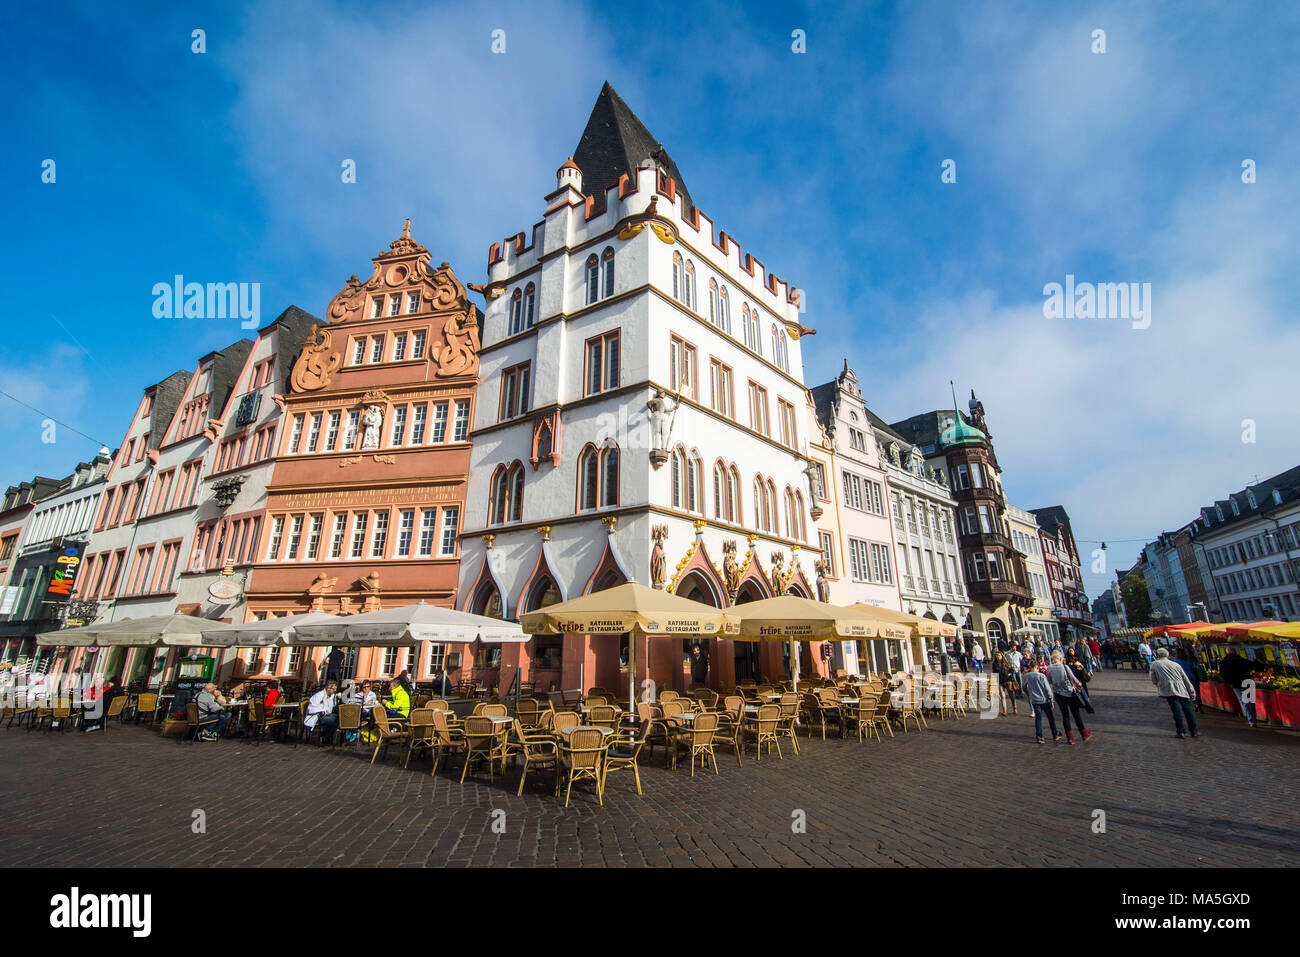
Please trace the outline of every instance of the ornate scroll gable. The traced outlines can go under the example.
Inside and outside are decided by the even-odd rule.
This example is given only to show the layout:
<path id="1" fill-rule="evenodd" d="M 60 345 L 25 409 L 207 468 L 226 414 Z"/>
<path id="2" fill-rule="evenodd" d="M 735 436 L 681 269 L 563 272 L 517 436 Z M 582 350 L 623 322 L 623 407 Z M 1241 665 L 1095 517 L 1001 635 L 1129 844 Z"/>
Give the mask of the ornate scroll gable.
<path id="1" fill-rule="evenodd" d="M 442 344 L 435 342 L 430 348 L 430 356 L 437 365 L 436 374 L 440 376 L 463 376 L 474 375 L 478 372 L 480 340 L 476 316 L 471 313 L 453 313 L 444 322 L 441 333 Z"/>
<path id="2" fill-rule="evenodd" d="M 303 349 L 296 362 L 291 374 L 291 387 L 294 392 L 308 392 L 318 390 L 329 385 L 333 375 L 343 362 L 341 354 L 332 350 L 332 335 L 328 329 L 321 329 L 314 323 L 309 333 L 302 343 Z"/>

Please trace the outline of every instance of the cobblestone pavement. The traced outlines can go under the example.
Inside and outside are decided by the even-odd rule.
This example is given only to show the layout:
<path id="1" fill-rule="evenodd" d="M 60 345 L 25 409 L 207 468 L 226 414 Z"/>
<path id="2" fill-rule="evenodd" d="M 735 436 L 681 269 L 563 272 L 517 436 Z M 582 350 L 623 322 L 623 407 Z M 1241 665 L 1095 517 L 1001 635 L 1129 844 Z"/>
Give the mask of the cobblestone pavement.
<path id="1" fill-rule="evenodd" d="M 1093 679 L 1095 737 L 1089 743 L 1035 745 L 1031 718 L 932 720 L 929 731 L 875 741 L 801 739 L 802 753 L 779 760 L 719 755 L 720 774 L 666 770 L 660 751 L 642 773 L 645 795 L 638 798 L 627 775 L 612 775 L 604 809 L 587 788 L 564 810 L 550 794 L 546 774 L 516 798 L 517 771 L 489 785 L 484 774 L 459 785 L 455 776 L 376 763 L 358 752 L 228 740 L 191 746 L 132 726 L 89 735 L 0 730 L 0 790 L 5 802 L 0 864 L 115 867 L 137 865 L 635 866 L 648 865 L 983 865 L 1276 866 L 1300 864 L 1300 820 L 1296 815 L 1300 738 L 1287 732 L 1249 729 L 1241 718 L 1206 713 L 1200 739 L 1175 739 L 1170 714 L 1144 675 L 1109 671 Z M 195 808 L 206 813 L 206 834 L 191 831 Z M 1105 834 L 1093 833 L 1094 810 L 1105 811 Z M 796 810 L 806 814 L 806 833 L 793 833 Z M 494 810 L 504 811 L 504 833 L 493 832 Z"/>

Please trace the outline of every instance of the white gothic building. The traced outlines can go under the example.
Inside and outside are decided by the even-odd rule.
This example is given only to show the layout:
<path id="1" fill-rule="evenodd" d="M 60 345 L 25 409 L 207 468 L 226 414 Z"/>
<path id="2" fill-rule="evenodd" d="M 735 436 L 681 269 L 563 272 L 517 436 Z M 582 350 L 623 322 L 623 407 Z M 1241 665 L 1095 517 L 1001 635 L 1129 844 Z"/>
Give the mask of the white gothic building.
<path id="1" fill-rule="evenodd" d="M 698 210 L 671 158 L 608 84 L 604 86 L 573 157 L 561 165 L 541 223 L 491 248 L 481 351 L 481 383 L 475 413 L 458 608 L 515 619 L 529 610 L 626 581 L 652 585 L 718 606 L 789 592 L 811 597 L 816 544 L 810 538 L 805 425 L 808 394 L 802 383 L 798 295 Z M 720 688 L 748 676 L 776 677 L 787 665 L 780 642 L 761 647 L 717 638 L 696 643 L 658 638 L 637 649 L 637 681 L 649 675 L 662 687 L 682 687 L 696 677 Z M 500 657 L 502 686 L 519 676 L 539 687 L 627 687 L 626 639 L 537 638 L 522 649 L 505 648 Z"/>

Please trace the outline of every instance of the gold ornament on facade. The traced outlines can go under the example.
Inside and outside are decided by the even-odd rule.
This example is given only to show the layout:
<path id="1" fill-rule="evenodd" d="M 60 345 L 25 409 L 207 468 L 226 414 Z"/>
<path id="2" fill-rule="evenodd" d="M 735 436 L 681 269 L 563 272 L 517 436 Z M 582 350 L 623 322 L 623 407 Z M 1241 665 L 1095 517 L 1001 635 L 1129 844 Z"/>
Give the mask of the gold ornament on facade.
<path id="1" fill-rule="evenodd" d="M 671 593 L 675 593 L 675 590 L 680 581 L 686 567 L 694 556 L 699 547 L 698 540 L 691 543 L 683 557 L 679 560 L 673 577 L 666 590 Z"/>
<path id="2" fill-rule="evenodd" d="M 600 520 L 605 527 L 608 535 L 614 534 L 618 521 L 618 516 L 606 516 Z"/>
<path id="3" fill-rule="evenodd" d="M 494 543 L 496 536 L 495 534 L 485 534 L 481 536 L 481 540 L 484 542 L 485 546 L 489 550 L 493 548 Z"/>
<path id="4" fill-rule="evenodd" d="M 552 526 L 548 525 L 542 525 L 536 529 L 544 542 L 549 542 L 552 530 Z"/>
<path id="5" fill-rule="evenodd" d="M 721 578 L 726 584 L 731 601 L 734 603 L 739 587 L 742 575 L 742 568 L 736 561 L 737 549 L 737 542 L 733 539 L 728 539 L 723 542 L 724 563 Z"/>
<path id="6" fill-rule="evenodd" d="M 317 324 L 313 323 L 309 333 L 302 343 L 303 349 L 294 365 L 291 375 L 291 386 L 295 392 L 308 392 L 323 388 L 329 384 L 334 373 L 342 364 L 342 356 L 337 352 L 331 353 L 332 338 L 329 330 L 319 328 Z"/>

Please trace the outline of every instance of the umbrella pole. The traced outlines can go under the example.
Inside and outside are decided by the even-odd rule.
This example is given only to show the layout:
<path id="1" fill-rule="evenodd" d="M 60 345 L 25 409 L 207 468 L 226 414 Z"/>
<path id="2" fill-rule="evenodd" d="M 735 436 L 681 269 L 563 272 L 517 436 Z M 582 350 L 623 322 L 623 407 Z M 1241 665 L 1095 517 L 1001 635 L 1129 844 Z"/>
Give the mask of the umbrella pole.
<path id="1" fill-rule="evenodd" d="M 797 642 L 791 638 L 789 645 L 791 665 L 792 687 L 793 692 L 797 692 L 798 673 Z"/>
<path id="2" fill-rule="evenodd" d="M 636 630 L 631 630 L 629 635 L 629 713 L 635 715 L 636 713 L 636 702 L 635 689 L 636 685 L 635 676 L 635 648 Z"/>

